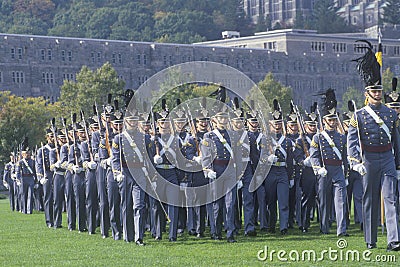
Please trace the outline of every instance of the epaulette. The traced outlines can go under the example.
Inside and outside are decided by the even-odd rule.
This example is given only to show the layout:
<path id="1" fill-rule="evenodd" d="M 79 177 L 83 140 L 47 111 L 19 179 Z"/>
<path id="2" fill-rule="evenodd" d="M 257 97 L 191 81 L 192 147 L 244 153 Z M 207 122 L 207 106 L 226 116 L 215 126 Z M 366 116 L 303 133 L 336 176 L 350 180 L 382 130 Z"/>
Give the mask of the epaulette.
<path id="1" fill-rule="evenodd" d="M 349 162 L 350 161 L 354 161 L 358 163 L 361 163 L 360 160 L 357 159 L 353 157 L 348 157 Z"/>
<path id="2" fill-rule="evenodd" d="M 107 147 L 101 143 L 99 143 L 99 147 L 103 149 L 105 149 Z"/>
<path id="3" fill-rule="evenodd" d="M 355 128 L 359 127 L 358 126 L 358 124 L 357 121 L 355 119 L 355 115 L 351 117 L 350 121 L 350 125 Z"/>
<path id="4" fill-rule="evenodd" d="M 301 149 L 302 148 L 300 144 L 297 143 L 296 142 L 295 147 Z"/>
<path id="5" fill-rule="evenodd" d="M 113 142 L 112 145 L 113 148 L 118 149 L 119 149 L 119 145 L 117 143 Z"/>
<path id="6" fill-rule="evenodd" d="M 313 147 L 318 148 L 318 146 L 319 148 L 318 143 L 314 142 L 314 141 L 313 139 L 310 145 Z"/>

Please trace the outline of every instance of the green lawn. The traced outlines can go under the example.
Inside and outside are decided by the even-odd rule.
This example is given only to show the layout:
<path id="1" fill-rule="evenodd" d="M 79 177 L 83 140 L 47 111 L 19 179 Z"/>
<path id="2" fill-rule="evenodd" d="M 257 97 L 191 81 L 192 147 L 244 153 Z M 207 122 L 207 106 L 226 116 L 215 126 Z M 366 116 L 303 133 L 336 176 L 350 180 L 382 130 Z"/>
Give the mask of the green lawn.
<path id="1" fill-rule="evenodd" d="M 357 226 L 351 225 L 349 231 L 351 236 L 346 238 L 347 247 L 339 250 L 337 244 L 338 238 L 333 234 L 320 236 L 318 226 L 315 222 L 308 234 L 302 234 L 296 229 L 291 229 L 286 237 L 278 234 L 259 235 L 255 238 L 246 238 L 241 235 L 237 238 L 238 242 L 234 244 L 230 244 L 225 241 L 214 241 L 207 238 L 199 239 L 185 234 L 178 238 L 178 242 L 172 243 L 165 239 L 159 242 L 151 240 L 150 233 L 146 233 L 145 241 L 147 245 L 143 247 L 138 247 L 134 244 L 121 241 L 115 241 L 110 238 L 103 240 L 99 234 L 90 236 L 86 233 L 69 232 L 66 227 L 66 215 L 64 214 L 63 228 L 55 230 L 46 228 L 43 213 L 36 213 L 29 215 L 9 211 L 8 200 L 2 199 L 0 203 L 0 266 L 167 266 L 265 266 L 273 265 L 330 266 L 336 265 L 347 266 L 355 266 L 370 265 L 381 266 L 383 262 L 376 262 L 376 257 L 384 258 L 391 257 L 391 263 L 383 263 L 387 266 L 398 266 L 400 253 L 389 253 L 385 251 L 387 238 L 379 233 L 378 248 L 366 255 L 372 260 L 369 262 L 362 259 L 362 254 L 366 250 L 362 233 Z M 272 250 L 278 251 L 282 250 L 286 251 L 286 255 L 281 255 L 290 262 L 282 262 L 278 260 L 277 252 L 273 254 L 273 262 L 269 258 L 264 261 L 257 260 L 257 255 L 267 245 L 269 255 Z M 317 253 L 316 258 L 320 257 L 322 251 L 327 250 L 322 261 L 301 261 L 302 253 L 306 250 L 313 250 Z M 349 250 L 357 250 L 360 256 L 360 260 L 345 260 Z M 289 255 L 295 257 L 296 250 L 299 254 L 299 263 L 289 259 Z M 331 250 L 338 250 L 339 259 L 335 260 L 335 252 Z M 329 259 L 329 249 L 333 253 Z M 341 261 L 340 254 L 344 255 Z M 263 252 L 259 256 L 264 257 Z"/>

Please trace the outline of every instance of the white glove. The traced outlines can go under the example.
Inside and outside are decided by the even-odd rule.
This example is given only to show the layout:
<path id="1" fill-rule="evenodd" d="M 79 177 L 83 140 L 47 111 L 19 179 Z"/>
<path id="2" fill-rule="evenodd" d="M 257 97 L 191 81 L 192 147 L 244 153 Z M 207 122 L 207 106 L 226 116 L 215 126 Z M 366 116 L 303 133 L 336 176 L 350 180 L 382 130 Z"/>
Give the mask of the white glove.
<path id="1" fill-rule="evenodd" d="M 152 185 L 153 190 L 156 190 L 157 186 L 157 184 L 154 180 L 154 182 L 151 182 L 151 187 Z"/>
<path id="2" fill-rule="evenodd" d="M 345 186 L 347 187 L 349 184 L 349 182 L 347 178 L 345 180 Z"/>
<path id="3" fill-rule="evenodd" d="M 289 188 L 293 188 L 294 184 L 294 179 L 290 179 L 289 182 Z"/>
<path id="4" fill-rule="evenodd" d="M 54 163 L 54 167 L 58 169 L 61 168 L 61 163 L 62 162 L 58 161 Z"/>
<path id="5" fill-rule="evenodd" d="M 400 180 L 400 170 L 395 171 L 397 172 L 397 179 Z"/>
<path id="6" fill-rule="evenodd" d="M 208 170 L 207 176 L 208 178 L 213 180 L 216 179 L 216 172 L 212 171 L 211 169 L 209 172 Z"/>
<path id="7" fill-rule="evenodd" d="M 108 160 L 104 159 L 102 161 L 101 159 L 100 166 L 104 169 L 108 168 L 107 167 L 107 162 L 106 161 Z"/>
<path id="8" fill-rule="evenodd" d="M 272 154 L 269 156 L 268 157 L 268 162 L 271 163 L 276 163 L 278 161 L 278 157 L 276 155 Z"/>
<path id="9" fill-rule="evenodd" d="M 106 159 L 106 162 L 107 166 L 111 166 L 111 157 L 110 157 Z"/>
<path id="10" fill-rule="evenodd" d="M 4 180 L 3 179 L 3 184 L 6 189 L 9 189 L 9 184 Z"/>
<path id="11" fill-rule="evenodd" d="M 73 166 L 73 171 L 77 174 L 79 174 L 82 170 L 83 169 L 76 165 Z"/>
<path id="12" fill-rule="evenodd" d="M 237 190 L 241 189 L 243 187 L 243 183 L 242 180 L 239 180 L 237 184 Z"/>
<path id="13" fill-rule="evenodd" d="M 194 158 L 193 156 L 193 160 L 198 164 L 201 165 L 202 161 L 200 156 L 196 156 Z"/>
<path id="14" fill-rule="evenodd" d="M 353 170 L 357 172 L 361 175 L 362 175 L 362 176 L 366 174 L 366 172 L 367 172 L 365 167 L 362 163 L 358 163 L 360 164 L 357 164 L 353 166 Z"/>
<path id="15" fill-rule="evenodd" d="M 146 168 L 144 167 L 142 167 L 142 170 L 145 176 L 148 177 L 148 172 Z"/>
<path id="16" fill-rule="evenodd" d="M 163 158 L 161 156 L 157 155 L 155 155 L 153 159 L 155 164 L 161 164 L 163 162 Z"/>
<path id="17" fill-rule="evenodd" d="M 303 162 L 303 165 L 306 167 L 312 167 L 310 157 L 306 157 Z"/>
<path id="18" fill-rule="evenodd" d="M 119 174 L 115 176 L 115 180 L 118 182 L 122 182 L 124 178 L 124 175 L 121 173 L 119 173 Z"/>
<path id="19" fill-rule="evenodd" d="M 18 187 L 19 186 L 21 185 L 21 181 L 18 179 L 16 179 L 16 183 Z"/>
<path id="20" fill-rule="evenodd" d="M 319 175 L 322 177 L 323 177 L 327 176 L 327 172 L 328 173 L 325 167 L 323 167 L 319 169 L 317 173 Z"/>
<path id="21" fill-rule="evenodd" d="M 94 158 L 94 160 L 98 161 L 99 159 L 99 154 L 97 153 L 95 153 Z"/>
<path id="22" fill-rule="evenodd" d="M 38 189 L 39 188 L 39 184 L 35 183 L 34 185 L 34 189 Z"/>
<path id="23" fill-rule="evenodd" d="M 45 185 L 47 183 L 48 179 L 47 180 L 44 176 L 43 178 L 41 178 L 39 182 L 41 183 L 39 184 Z"/>
<path id="24" fill-rule="evenodd" d="M 97 167 L 97 163 L 93 161 L 89 161 L 91 162 L 88 162 L 88 168 L 92 170 L 95 170 Z"/>

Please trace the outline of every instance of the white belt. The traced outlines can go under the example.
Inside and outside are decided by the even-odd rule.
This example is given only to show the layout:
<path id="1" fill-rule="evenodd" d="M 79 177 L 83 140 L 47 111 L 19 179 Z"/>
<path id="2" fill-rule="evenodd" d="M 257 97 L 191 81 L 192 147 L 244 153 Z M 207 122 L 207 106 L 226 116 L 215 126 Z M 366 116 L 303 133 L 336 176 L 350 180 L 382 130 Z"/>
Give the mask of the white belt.
<path id="1" fill-rule="evenodd" d="M 61 175 L 65 175 L 65 172 L 57 171 L 55 171 L 55 174 Z"/>
<path id="2" fill-rule="evenodd" d="M 279 167 L 286 166 L 286 162 L 276 162 L 271 165 Z"/>
<path id="3" fill-rule="evenodd" d="M 248 157 L 244 158 L 242 158 L 242 162 L 249 162 L 250 160 L 250 158 Z"/>

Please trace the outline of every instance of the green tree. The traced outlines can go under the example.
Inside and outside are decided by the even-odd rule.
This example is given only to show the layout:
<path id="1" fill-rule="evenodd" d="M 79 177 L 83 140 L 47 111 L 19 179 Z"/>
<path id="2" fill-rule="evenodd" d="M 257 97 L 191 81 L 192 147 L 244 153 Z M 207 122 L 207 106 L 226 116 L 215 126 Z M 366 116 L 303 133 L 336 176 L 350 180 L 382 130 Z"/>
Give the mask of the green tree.
<path id="1" fill-rule="evenodd" d="M 90 18 L 87 24 L 87 37 L 91 38 L 100 39 L 108 39 L 112 32 L 112 25 L 117 21 L 118 17 L 118 11 L 113 8 L 104 7 L 96 10 Z"/>
<path id="2" fill-rule="evenodd" d="M 71 112 L 79 113 L 81 109 L 87 114 L 92 114 L 92 106 L 96 100 L 99 109 L 101 109 L 101 105 L 105 103 L 107 94 L 111 93 L 114 97 L 122 95 L 125 86 L 125 82 L 119 79 L 117 73 L 110 63 L 105 63 L 102 67 L 94 71 L 90 70 L 87 66 L 83 66 L 80 72 L 76 76 L 76 81 L 65 81 L 61 88 L 61 95 L 59 101 L 65 113 L 65 116 L 69 116 Z M 123 98 L 117 97 L 121 100 Z M 121 105 L 122 101 L 120 101 Z"/>
<path id="3" fill-rule="evenodd" d="M 382 21 L 393 25 L 400 24 L 400 0 L 387 0 L 385 1 L 386 5 L 383 8 L 383 13 Z"/>
<path id="4" fill-rule="evenodd" d="M 264 97 L 267 101 L 270 107 L 273 107 L 273 99 L 277 99 L 279 102 L 283 112 L 283 114 L 289 113 L 290 109 L 290 102 L 293 98 L 292 88 L 283 86 L 280 82 L 275 80 L 272 73 L 268 73 L 263 80 L 258 83 L 258 86 Z"/>
<path id="5" fill-rule="evenodd" d="M 344 93 L 342 97 L 341 104 L 342 102 L 341 113 L 347 112 L 348 110 L 348 101 L 352 100 L 355 102 L 357 109 L 358 109 L 364 106 L 365 97 L 364 94 L 364 90 L 361 90 L 354 87 L 349 87 Z"/>
<path id="6" fill-rule="evenodd" d="M 320 0 L 315 2 L 314 6 L 312 24 L 314 29 L 318 31 L 318 33 L 331 33 L 348 32 L 352 29 L 345 22 L 344 18 L 340 17 L 336 12 L 338 8 L 334 6 L 334 2 L 330 0 Z"/>
<path id="7" fill-rule="evenodd" d="M 58 107 L 48 103 L 42 98 L 24 98 L 13 95 L 9 92 L 2 91 L 4 92 L 0 92 L 0 162 L 3 163 L 8 161 L 9 153 L 15 149 L 23 140 L 25 136 L 29 138 L 29 144 L 31 149 L 45 141 L 45 129 L 49 127 L 49 123 L 51 119 L 56 113 Z"/>
<path id="8" fill-rule="evenodd" d="M 392 90 L 392 80 L 394 76 L 395 75 L 391 72 L 390 68 L 387 68 L 387 69 L 383 71 L 382 76 L 382 81 L 383 91 L 386 92 L 391 92 Z"/>

